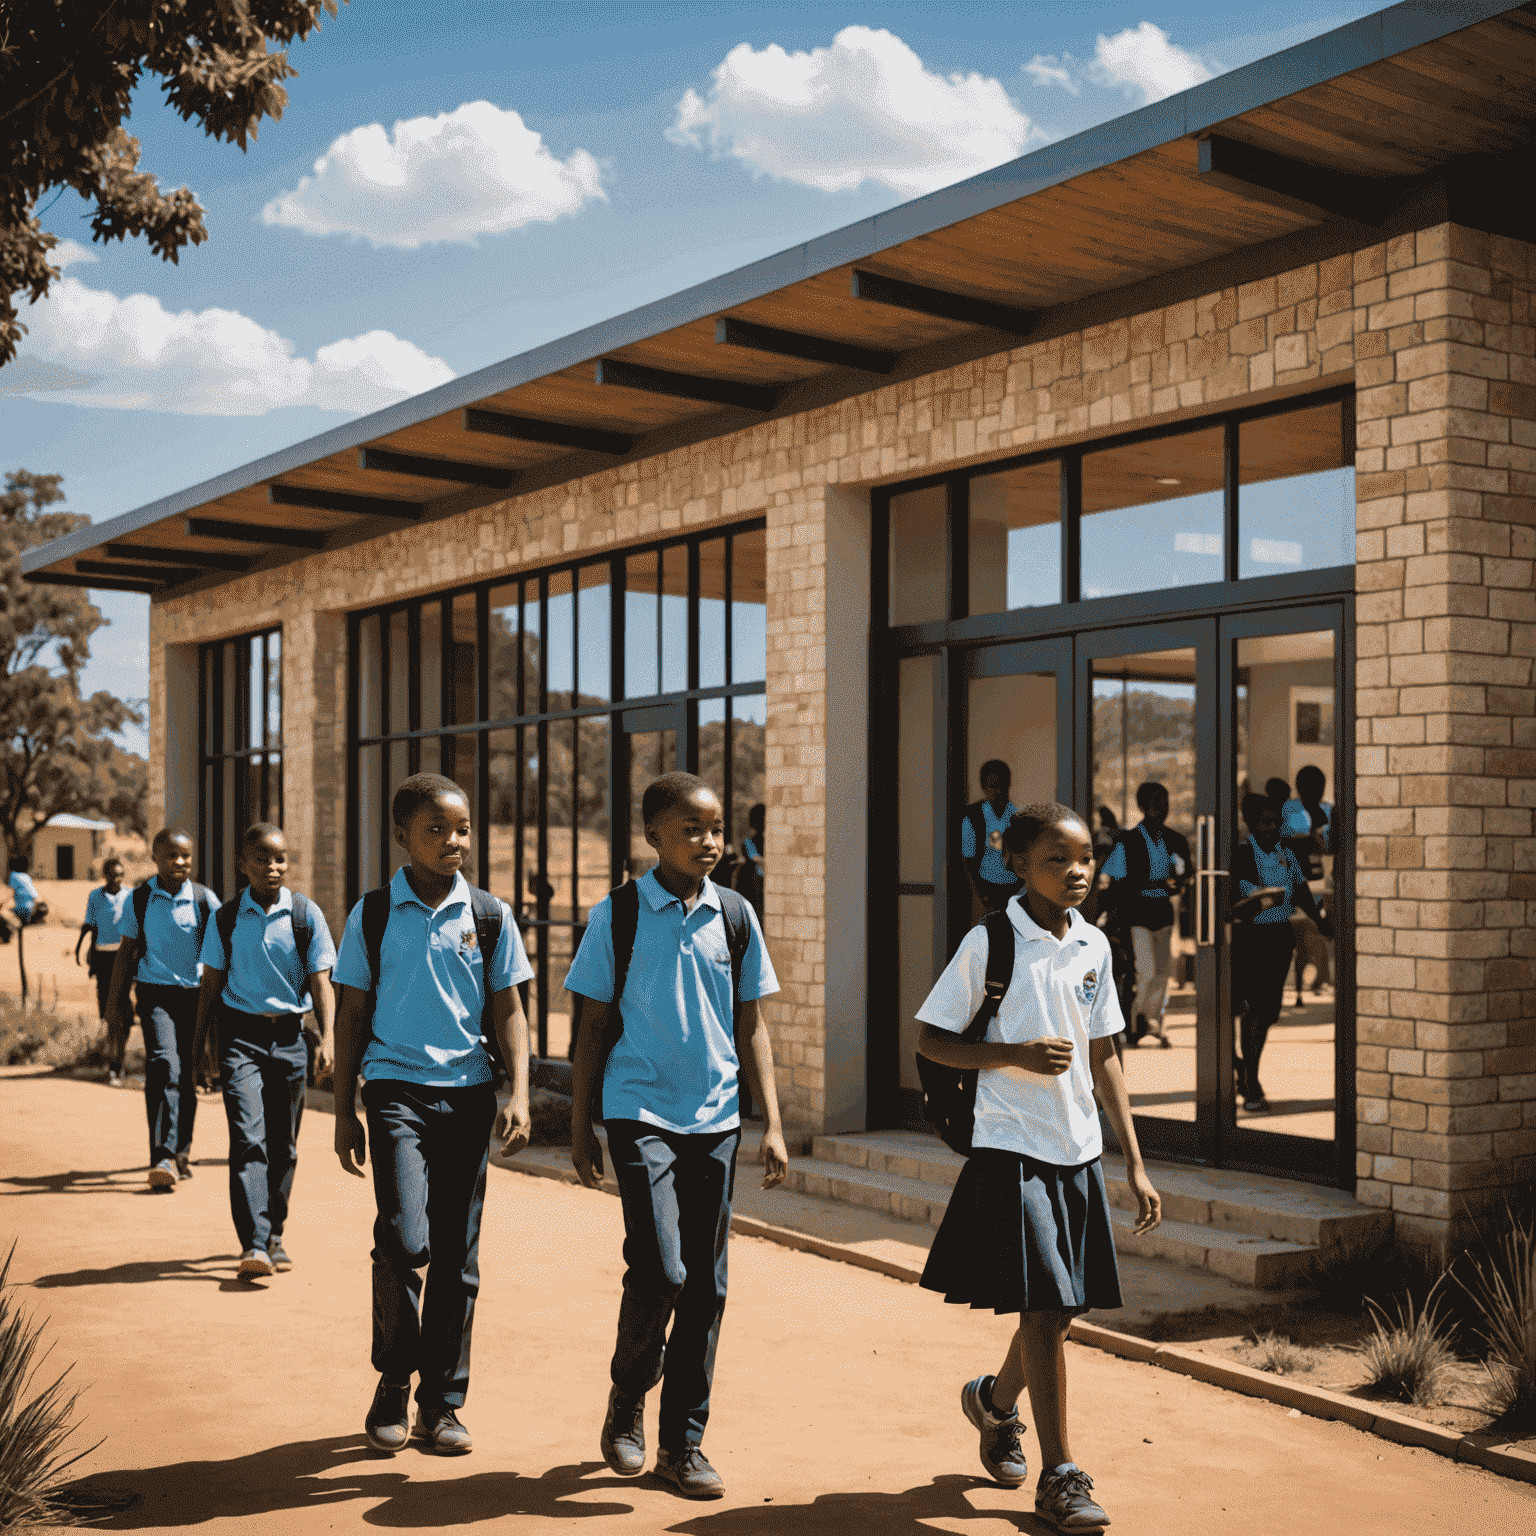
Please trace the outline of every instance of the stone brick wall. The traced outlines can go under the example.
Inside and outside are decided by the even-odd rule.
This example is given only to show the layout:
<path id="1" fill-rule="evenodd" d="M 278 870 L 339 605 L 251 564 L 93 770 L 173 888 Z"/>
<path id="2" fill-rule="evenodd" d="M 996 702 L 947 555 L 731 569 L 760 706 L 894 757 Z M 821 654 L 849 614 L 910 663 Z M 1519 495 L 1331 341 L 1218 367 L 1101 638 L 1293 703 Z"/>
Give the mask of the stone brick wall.
<path id="1" fill-rule="evenodd" d="M 1532 811 L 1536 804 L 1536 597 L 1532 582 L 1536 544 L 1536 247 L 1444 225 L 1358 253 L 1355 263 L 1358 376 L 1358 1007 L 1358 1199 L 1395 1210 L 1399 1235 L 1441 1247 L 1508 1187 L 1536 1177 L 1536 939 L 1530 927 L 1536 888 Z"/>
<path id="2" fill-rule="evenodd" d="M 1529 825 L 1532 615 L 1529 495 L 1531 378 L 1525 249 L 1444 227 L 1077 333 L 1056 337 L 433 524 L 225 583 L 212 592 L 154 604 L 151 628 L 152 685 L 163 688 L 165 647 L 283 622 L 286 716 L 309 754 L 290 749 L 287 800 L 299 852 L 296 871 L 339 919 L 344 845 L 344 612 L 667 534 L 760 515 L 768 521 L 768 936 L 784 990 L 771 1012 L 786 1120 L 801 1135 L 825 1124 L 827 897 L 827 681 L 840 662 L 827 640 L 827 495 L 1013 453 L 1359 377 L 1360 392 L 1361 1089 L 1363 1198 L 1392 1207 L 1419 1232 L 1444 1232 L 1463 1190 L 1488 1190 L 1530 1164 L 1525 1103 L 1536 1089 L 1525 1002 L 1534 993 L 1524 921 Z M 151 764 L 162 762 L 164 708 L 153 707 Z M 163 805 L 163 772 L 151 792 Z"/>

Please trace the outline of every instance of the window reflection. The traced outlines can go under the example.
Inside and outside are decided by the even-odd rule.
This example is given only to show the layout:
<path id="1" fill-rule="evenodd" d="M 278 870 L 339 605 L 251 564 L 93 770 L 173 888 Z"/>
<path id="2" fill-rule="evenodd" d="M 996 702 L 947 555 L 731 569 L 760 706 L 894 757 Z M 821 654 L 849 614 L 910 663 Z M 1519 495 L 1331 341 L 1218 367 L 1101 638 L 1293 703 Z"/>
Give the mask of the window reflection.
<path id="1" fill-rule="evenodd" d="M 1355 476 L 1346 402 L 1336 401 L 1239 424 L 1239 576 L 1248 577 L 1355 563 Z"/>
<path id="2" fill-rule="evenodd" d="M 698 611 L 699 635 L 699 688 L 721 687 L 726 681 L 726 540 L 708 540 L 700 545 L 700 587 Z"/>
<path id="3" fill-rule="evenodd" d="M 611 695 L 609 565 L 605 562 L 582 567 L 578 573 L 578 598 L 577 629 L 579 674 L 578 689 L 583 702 L 607 700 Z"/>
<path id="4" fill-rule="evenodd" d="M 1059 462 L 1047 462 L 974 478 L 969 484 L 969 561 L 970 613 L 984 614 L 1061 602 L 1061 467 Z"/>
<path id="5" fill-rule="evenodd" d="M 735 536 L 731 541 L 731 682 L 764 681 L 766 674 L 766 530 L 756 530 Z"/>
<path id="6" fill-rule="evenodd" d="M 659 641 L 658 564 L 655 551 L 628 556 L 626 563 L 625 621 L 625 696 L 631 698 L 651 696 L 659 692 L 660 674 Z"/>
<path id="7" fill-rule="evenodd" d="M 1124 445 L 1084 455 L 1082 466 L 1081 594 L 1087 598 L 1221 581 L 1224 575 L 1224 430 L 1216 427 Z"/>

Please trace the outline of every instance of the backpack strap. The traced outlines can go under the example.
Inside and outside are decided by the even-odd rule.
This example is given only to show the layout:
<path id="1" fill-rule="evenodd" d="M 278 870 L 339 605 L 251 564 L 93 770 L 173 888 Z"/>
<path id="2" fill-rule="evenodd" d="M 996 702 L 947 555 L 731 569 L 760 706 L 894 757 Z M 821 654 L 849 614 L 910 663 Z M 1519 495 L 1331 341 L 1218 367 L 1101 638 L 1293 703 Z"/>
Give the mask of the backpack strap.
<path id="1" fill-rule="evenodd" d="M 241 898 L 237 896 L 221 905 L 215 916 L 215 924 L 222 943 L 226 963 L 224 968 L 226 972 L 232 968 L 233 956 L 233 940 L 237 919 L 239 902 Z"/>
<path id="2" fill-rule="evenodd" d="M 967 1043 L 978 1043 L 984 1038 L 991 1021 L 996 1015 L 1012 980 L 1015 954 L 1014 927 L 1006 911 L 988 913 L 978 926 L 985 928 L 988 944 L 984 988 L 985 996 L 972 1021 L 960 1038 Z"/>
<path id="3" fill-rule="evenodd" d="M 391 909 L 391 894 L 389 885 L 384 885 L 366 893 L 362 902 L 361 925 L 363 940 L 370 970 L 370 982 L 367 1010 L 370 1021 L 376 1001 L 380 978 L 382 944 Z"/>
<path id="4" fill-rule="evenodd" d="M 291 895 L 292 903 L 291 922 L 296 951 L 299 962 L 299 977 L 298 994 L 301 999 L 304 994 L 309 973 L 309 957 L 314 930 L 313 905 L 301 892 L 293 891 Z"/>
<path id="5" fill-rule="evenodd" d="M 727 931 L 732 977 L 733 1035 L 740 1015 L 740 983 L 743 960 L 751 939 L 752 931 L 745 898 L 733 889 L 719 889 L 722 917 Z"/>
<path id="6" fill-rule="evenodd" d="M 491 984 L 491 968 L 502 937 L 503 925 L 503 910 L 501 901 L 490 893 L 478 887 L 470 886 L 470 901 L 482 966 L 482 990 L 481 1043 L 495 1070 L 509 1075 L 494 1029 Z"/>
<path id="7" fill-rule="evenodd" d="M 200 954 L 211 912 L 220 906 L 219 900 L 209 888 L 191 881 L 197 920 L 197 941 Z"/>
<path id="8" fill-rule="evenodd" d="M 146 879 L 144 883 L 134 889 L 131 900 L 137 927 L 134 957 L 135 968 L 147 953 L 147 939 L 145 931 L 146 916 L 152 892 L 150 881 Z"/>
<path id="9" fill-rule="evenodd" d="M 978 868 L 988 848 L 988 837 L 986 829 L 984 809 L 985 801 L 978 801 L 967 807 L 966 818 L 970 823 L 975 837 L 975 853 L 972 861 Z"/>
<path id="10" fill-rule="evenodd" d="M 638 927 L 639 907 L 638 881 L 628 881 L 610 891 L 611 917 L 611 933 L 614 961 L 615 983 L 611 1006 L 616 1020 L 620 1017 L 619 1004 L 626 984 Z"/>

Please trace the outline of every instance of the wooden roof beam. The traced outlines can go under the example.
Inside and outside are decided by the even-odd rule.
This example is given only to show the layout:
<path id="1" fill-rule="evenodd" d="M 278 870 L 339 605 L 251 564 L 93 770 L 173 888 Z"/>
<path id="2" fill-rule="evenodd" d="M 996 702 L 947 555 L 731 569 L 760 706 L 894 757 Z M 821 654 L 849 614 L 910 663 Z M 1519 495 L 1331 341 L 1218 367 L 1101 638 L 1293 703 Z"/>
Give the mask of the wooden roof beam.
<path id="1" fill-rule="evenodd" d="M 186 520 L 186 531 L 189 536 L 201 538 L 218 539 L 310 550 L 324 549 L 328 536 L 322 532 L 189 516 Z"/>
<path id="2" fill-rule="evenodd" d="M 378 447 L 363 447 L 358 450 L 358 462 L 361 469 L 379 471 L 459 484 L 480 486 L 501 491 L 510 490 L 516 479 L 515 471 L 502 468 L 426 457 Z"/>
<path id="3" fill-rule="evenodd" d="M 97 577 L 44 570 L 23 573 L 23 580 L 35 584 L 49 584 L 139 593 L 152 596 L 158 589 L 156 583 L 145 581 L 132 581 L 122 578 Z"/>
<path id="4" fill-rule="evenodd" d="M 853 269 L 850 284 L 852 296 L 862 300 L 980 327 L 989 327 L 1022 336 L 1032 331 L 1040 318 L 1037 311 L 1011 306 L 980 298 L 916 284 L 860 269 Z"/>
<path id="5" fill-rule="evenodd" d="M 597 384 L 624 388 L 677 398 L 767 412 L 777 403 L 779 391 L 775 388 L 747 384 L 706 376 L 677 373 L 605 357 L 595 364 L 594 376 Z"/>
<path id="6" fill-rule="evenodd" d="M 1248 201 L 1257 201 L 1315 221 L 1344 220 L 1374 225 L 1382 222 L 1397 196 L 1408 189 L 1406 178 L 1371 178 L 1332 171 L 1220 135 L 1212 135 L 1198 141 L 1198 173 L 1201 180 Z"/>
<path id="7" fill-rule="evenodd" d="M 424 509 L 421 503 L 271 483 L 267 488 L 269 502 L 274 505 L 306 508 L 345 513 L 368 517 L 387 517 L 411 521 L 419 520 Z"/>
<path id="8" fill-rule="evenodd" d="M 499 436 L 513 440 L 619 456 L 630 452 L 634 439 L 630 435 L 582 426 L 553 422 L 475 407 L 463 410 L 463 427 L 465 431 Z"/>
<path id="9" fill-rule="evenodd" d="M 239 555 L 199 551 L 187 551 L 123 543 L 108 543 L 105 547 L 106 556 L 112 560 L 135 561 L 142 563 L 178 565 L 198 570 L 218 570 L 239 573 L 249 572 L 253 562 L 251 558 Z"/>
<path id="10" fill-rule="evenodd" d="M 84 574 L 153 582 L 160 584 L 176 584 L 194 579 L 199 573 L 196 569 L 171 566 L 147 566 L 107 561 L 97 561 L 77 558 L 75 562 L 76 570 Z"/>
<path id="11" fill-rule="evenodd" d="M 716 343 L 880 374 L 888 374 L 895 368 L 896 354 L 840 341 L 779 329 L 732 317 L 723 317 L 716 321 Z"/>

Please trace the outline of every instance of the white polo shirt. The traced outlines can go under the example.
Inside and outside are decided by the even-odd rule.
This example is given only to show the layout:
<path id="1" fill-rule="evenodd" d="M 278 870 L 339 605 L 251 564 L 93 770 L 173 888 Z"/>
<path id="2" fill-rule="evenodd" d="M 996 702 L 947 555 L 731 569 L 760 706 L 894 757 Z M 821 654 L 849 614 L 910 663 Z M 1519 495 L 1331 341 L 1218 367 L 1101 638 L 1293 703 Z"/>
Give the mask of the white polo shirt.
<path id="1" fill-rule="evenodd" d="M 978 1074 L 973 1145 L 1021 1153 L 1041 1162 L 1071 1168 L 1100 1156 L 1103 1144 L 1093 1092 L 1088 1041 L 1122 1032 L 1124 1024 L 1112 977 L 1109 941 L 1102 932 L 1071 910 L 1067 936 L 1059 941 L 1032 920 L 1016 895 L 1005 908 L 1015 929 L 1014 971 L 1010 986 L 984 1037 L 990 1043 L 1023 1043 L 1050 1037 L 1071 1039 L 1075 1050 L 1069 1070 L 1055 1077 L 1011 1067 L 984 1069 Z M 980 924 L 970 930 L 915 1017 L 920 1021 L 957 1034 L 966 1030 L 985 998 L 987 932 Z"/>

